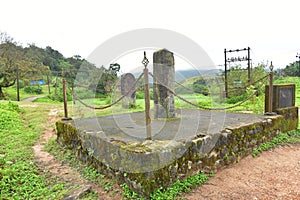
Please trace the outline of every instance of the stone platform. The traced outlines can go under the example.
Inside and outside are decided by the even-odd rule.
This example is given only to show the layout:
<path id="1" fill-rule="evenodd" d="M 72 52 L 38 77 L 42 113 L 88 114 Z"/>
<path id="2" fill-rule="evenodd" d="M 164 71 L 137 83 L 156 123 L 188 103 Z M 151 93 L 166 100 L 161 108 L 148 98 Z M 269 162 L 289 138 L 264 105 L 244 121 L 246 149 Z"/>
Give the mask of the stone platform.
<path id="1" fill-rule="evenodd" d="M 168 187 L 176 181 L 198 173 L 202 171 L 207 172 L 211 170 L 216 170 L 225 165 L 239 161 L 243 157 L 249 154 L 260 144 L 270 140 L 279 133 L 294 130 L 298 127 L 298 107 L 292 107 L 277 110 L 278 115 L 270 116 L 202 111 L 190 109 L 177 110 L 176 118 L 166 120 L 158 119 L 152 120 L 152 130 L 153 140 L 146 140 L 144 112 L 85 119 L 79 119 L 68 121 L 58 121 L 56 124 L 59 143 L 72 149 L 79 159 L 91 164 L 101 173 L 111 176 L 121 183 L 127 183 L 132 190 L 145 197 L 161 187 Z"/>
<path id="2" fill-rule="evenodd" d="M 254 114 L 243 114 L 224 112 L 217 112 L 203 111 L 191 109 L 181 109 L 176 111 L 176 118 L 168 119 L 153 119 L 152 115 L 152 135 L 154 140 L 174 140 L 179 141 L 192 139 L 198 135 L 211 135 L 219 133 L 227 128 L 234 128 L 243 126 L 265 120 L 267 116 Z M 106 138 L 129 142 L 143 141 L 146 139 L 145 116 L 144 112 L 137 112 L 135 113 L 119 114 L 119 115 L 99 117 L 97 118 L 77 119 L 71 122 L 81 131 L 96 132 L 102 131 L 101 137 Z"/>

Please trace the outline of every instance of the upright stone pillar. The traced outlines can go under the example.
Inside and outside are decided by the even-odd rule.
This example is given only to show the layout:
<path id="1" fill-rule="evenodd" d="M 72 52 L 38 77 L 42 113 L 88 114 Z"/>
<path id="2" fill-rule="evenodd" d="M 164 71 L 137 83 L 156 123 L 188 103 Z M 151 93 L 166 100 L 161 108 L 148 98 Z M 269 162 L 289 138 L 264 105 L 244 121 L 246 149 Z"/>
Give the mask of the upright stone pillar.
<path id="1" fill-rule="evenodd" d="M 153 85 L 154 97 L 154 118 L 174 118 L 175 116 L 174 96 L 166 89 L 168 88 L 174 91 L 174 81 L 175 75 L 174 62 L 174 58 L 173 53 L 165 49 L 154 52 L 153 57 L 153 69 L 154 81 Z"/>
<path id="2" fill-rule="evenodd" d="M 136 103 L 136 94 L 134 85 L 135 83 L 135 79 L 134 75 L 130 73 L 127 73 L 121 76 L 121 93 L 122 95 L 126 95 L 122 100 L 122 107 L 125 108 L 135 107 Z M 128 91 L 131 89 L 132 89 L 130 92 Z"/>

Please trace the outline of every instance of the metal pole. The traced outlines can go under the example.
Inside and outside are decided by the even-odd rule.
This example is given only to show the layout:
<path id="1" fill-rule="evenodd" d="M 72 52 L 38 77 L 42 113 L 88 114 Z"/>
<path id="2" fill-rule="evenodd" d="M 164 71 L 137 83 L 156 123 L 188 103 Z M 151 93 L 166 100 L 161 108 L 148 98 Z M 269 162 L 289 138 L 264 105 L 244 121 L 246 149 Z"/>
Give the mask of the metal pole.
<path id="1" fill-rule="evenodd" d="M 250 87 L 251 82 L 250 69 L 250 47 L 248 47 L 248 87 Z"/>
<path id="2" fill-rule="evenodd" d="M 67 118 L 68 118 L 67 102 L 66 85 L 66 82 L 64 74 L 64 72 L 62 72 L 62 76 L 63 90 L 63 94 L 64 108 L 64 117 Z"/>
<path id="3" fill-rule="evenodd" d="M 226 49 L 224 49 L 225 59 L 225 96 L 227 99 L 228 95 L 228 81 L 227 78 L 228 80 L 227 75 L 227 62 Z"/>
<path id="4" fill-rule="evenodd" d="M 150 101 L 149 84 L 148 74 L 149 72 L 147 66 L 149 62 L 147 58 L 146 57 L 146 52 L 144 52 L 144 58 L 142 62 L 144 65 L 145 66 L 144 71 L 144 80 L 145 84 L 144 88 L 145 96 L 145 109 L 146 127 L 146 135 L 147 133 L 146 139 L 148 140 L 152 140 L 151 125 L 150 108 Z"/>

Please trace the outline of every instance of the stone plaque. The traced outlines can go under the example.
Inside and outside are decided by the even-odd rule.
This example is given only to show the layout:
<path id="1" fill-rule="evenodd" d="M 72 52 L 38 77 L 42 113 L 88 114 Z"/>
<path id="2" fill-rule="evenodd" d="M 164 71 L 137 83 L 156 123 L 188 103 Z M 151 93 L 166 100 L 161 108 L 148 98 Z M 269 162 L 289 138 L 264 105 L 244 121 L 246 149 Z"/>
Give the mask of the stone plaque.
<path id="1" fill-rule="evenodd" d="M 154 99 L 154 118 L 174 118 L 175 116 L 174 96 L 168 89 L 174 91 L 174 80 L 175 76 L 174 59 L 173 53 L 165 49 L 164 49 L 154 52 L 153 57 L 153 69 L 154 81 L 153 85 Z"/>
<path id="2" fill-rule="evenodd" d="M 127 73 L 121 76 L 121 93 L 122 95 L 126 95 L 122 100 L 122 107 L 125 108 L 135 107 L 136 103 L 136 93 L 135 91 L 136 89 L 134 85 L 136 80 L 133 74 L 129 73 Z M 128 93 L 129 89 L 131 91 Z"/>
<path id="3" fill-rule="evenodd" d="M 272 111 L 270 112 L 276 112 L 277 109 L 282 108 L 292 107 L 295 106 L 295 84 L 283 84 L 281 85 L 273 85 L 273 96 Z M 265 94 L 265 112 L 269 112 L 269 85 L 266 85 Z"/>

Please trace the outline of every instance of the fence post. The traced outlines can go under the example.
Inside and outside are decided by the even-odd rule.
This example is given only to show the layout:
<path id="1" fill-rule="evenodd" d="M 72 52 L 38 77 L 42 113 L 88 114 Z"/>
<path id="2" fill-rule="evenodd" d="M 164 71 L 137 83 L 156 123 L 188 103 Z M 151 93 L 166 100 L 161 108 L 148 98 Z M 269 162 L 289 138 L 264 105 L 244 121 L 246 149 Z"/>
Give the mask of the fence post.
<path id="1" fill-rule="evenodd" d="M 62 75 L 63 90 L 63 94 L 64 110 L 64 116 L 67 120 L 68 116 L 67 101 L 66 87 L 66 83 L 64 71 L 63 70 Z"/>
<path id="2" fill-rule="evenodd" d="M 17 88 L 17 101 L 20 101 L 20 88 L 19 73 L 19 65 L 17 64 L 16 76 Z"/>
<path id="3" fill-rule="evenodd" d="M 146 56 L 146 52 L 144 50 L 144 58 L 142 62 L 145 67 L 144 70 L 144 79 L 145 87 L 144 85 L 145 99 L 145 108 L 146 126 L 146 132 L 147 136 L 146 139 L 148 140 L 152 140 L 151 125 L 150 108 L 150 101 L 149 84 L 148 74 L 149 72 L 147 66 L 149 62 Z"/>
<path id="4" fill-rule="evenodd" d="M 55 88 L 55 93 L 54 91 L 55 100 L 57 98 L 57 94 L 58 82 L 58 71 L 56 71 L 56 75 Z"/>
<path id="5" fill-rule="evenodd" d="M 269 99 L 268 105 L 269 103 L 268 108 L 268 113 L 267 111 L 266 115 L 275 115 L 277 114 L 273 112 L 273 65 L 271 60 L 270 69 L 270 75 L 269 73 L 270 77 L 269 90 L 269 97 L 268 101 Z"/>

